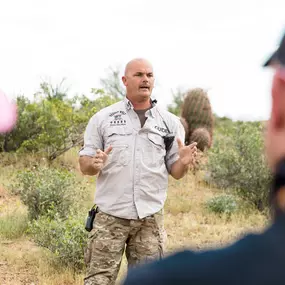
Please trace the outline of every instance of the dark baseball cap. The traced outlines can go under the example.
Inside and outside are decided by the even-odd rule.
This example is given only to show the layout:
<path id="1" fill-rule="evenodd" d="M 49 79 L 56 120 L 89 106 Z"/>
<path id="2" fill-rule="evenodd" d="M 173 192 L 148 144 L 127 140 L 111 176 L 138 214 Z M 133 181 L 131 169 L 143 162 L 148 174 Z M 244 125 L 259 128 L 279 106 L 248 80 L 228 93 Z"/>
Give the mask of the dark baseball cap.
<path id="1" fill-rule="evenodd" d="M 280 44 L 278 48 L 277 49 L 263 65 L 265 67 L 269 66 L 274 63 L 277 63 L 285 67 L 285 34 L 284 34 Z"/>

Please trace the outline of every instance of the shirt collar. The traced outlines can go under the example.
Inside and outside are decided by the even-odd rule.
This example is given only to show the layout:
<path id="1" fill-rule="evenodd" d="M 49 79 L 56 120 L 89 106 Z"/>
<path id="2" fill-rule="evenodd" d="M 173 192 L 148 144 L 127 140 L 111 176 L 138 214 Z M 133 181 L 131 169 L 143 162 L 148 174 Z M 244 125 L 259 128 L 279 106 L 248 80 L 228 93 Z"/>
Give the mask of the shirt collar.
<path id="1" fill-rule="evenodd" d="M 123 99 L 126 109 L 128 110 L 133 109 L 133 105 L 132 104 L 127 97 L 124 97 L 124 101 Z"/>
<path id="2" fill-rule="evenodd" d="M 154 118 L 155 116 L 155 112 L 157 101 L 156 99 L 151 99 L 153 98 L 150 99 L 151 101 L 152 106 L 150 110 L 146 111 L 149 112 L 152 117 Z M 124 97 L 124 101 L 123 99 L 126 109 L 128 110 L 133 109 L 133 105 L 130 100 L 126 97 Z"/>

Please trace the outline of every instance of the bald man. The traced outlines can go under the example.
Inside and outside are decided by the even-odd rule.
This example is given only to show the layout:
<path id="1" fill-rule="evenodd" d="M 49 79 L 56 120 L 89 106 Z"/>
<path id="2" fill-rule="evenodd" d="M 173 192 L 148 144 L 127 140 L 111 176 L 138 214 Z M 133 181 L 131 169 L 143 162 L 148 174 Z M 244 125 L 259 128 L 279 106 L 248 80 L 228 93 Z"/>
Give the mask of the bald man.
<path id="1" fill-rule="evenodd" d="M 90 232 L 85 255 L 87 270 L 85 281 L 85 285 L 97 284 L 102 285 L 115 283 L 124 251 L 128 262 L 128 266 L 134 266 L 138 264 L 162 258 L 164 253 L 165 233 L 163 219 L 163 209 L 167 194 L 168 180 L 169 174 L 176 179 L 181 179 L 194 161 L 197 152 L 196 143 L 188 146 L 183 145 L 185 135 L 183 127 L 178 117 L 158 107 L 151 96 L 154 85 L 154 74 L 152 65 L 146 59 L 135 59 L 127 63 L 122 81 L 126 89 L 126 95 L 123 100 L 99 111 L 91 118 L 87 126 L 84 137 L 84 146 L 80 151 L 79 163 L 82 173 L 86 175 L 97 175 L 96 184 L 95 206 L 90 212 L 90 216 L 85 228 Z"/>

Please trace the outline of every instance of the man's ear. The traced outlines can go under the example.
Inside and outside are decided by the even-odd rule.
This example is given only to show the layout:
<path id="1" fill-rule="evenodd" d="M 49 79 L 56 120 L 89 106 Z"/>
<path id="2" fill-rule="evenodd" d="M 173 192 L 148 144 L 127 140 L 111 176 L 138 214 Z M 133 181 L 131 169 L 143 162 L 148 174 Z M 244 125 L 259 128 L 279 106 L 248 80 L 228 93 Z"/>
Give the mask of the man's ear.
<path id="1" fill-rule="evenodd" d="M 122 81 L 125 87 L 126 85 L 127 87 L 127 80 L 126 76 L 122 76 Z"/>

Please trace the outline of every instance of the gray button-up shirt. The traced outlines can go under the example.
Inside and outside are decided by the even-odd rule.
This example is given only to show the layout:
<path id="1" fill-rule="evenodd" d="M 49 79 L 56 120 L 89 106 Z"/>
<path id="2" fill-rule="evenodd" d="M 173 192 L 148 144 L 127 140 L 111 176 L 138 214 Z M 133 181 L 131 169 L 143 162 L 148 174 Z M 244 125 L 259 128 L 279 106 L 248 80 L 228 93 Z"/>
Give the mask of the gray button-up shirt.
<path id="1" fill-rule="evenodd" d="M 161 110 L 155 105 L 146 112 L 147 119 L 143 127 L 141 128 L 139 117 L 135 112 L 131 103 L 127 98 L 121 101 L 105 108 L 93 115 L 88 124 L 84 136 L 84 147 L 80 150 L 79 155 L 94 156 L 97 149 L 105 150 L 110 144 L 113 148 L 109 155 L 107 162 L 98 175 L 96 182 L 95 202 L 102 211 L 114 216 L 129 219 L 134 219 L 143 218 L 159 211 L 163 208 L 167 195 L 168 177 L 172 164 L 179 158 L 176 138 L 179 137 L 184 143 L 185 134 L 184 129 L 178 117 L 167 111 Z M 168 133 L 168 129 L 175 138 L 170 150 L 166 153 L 164 138 Z"/>

